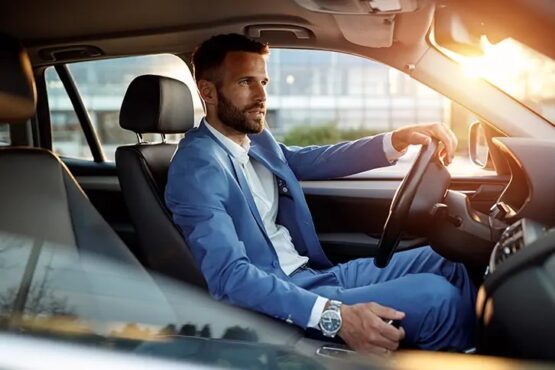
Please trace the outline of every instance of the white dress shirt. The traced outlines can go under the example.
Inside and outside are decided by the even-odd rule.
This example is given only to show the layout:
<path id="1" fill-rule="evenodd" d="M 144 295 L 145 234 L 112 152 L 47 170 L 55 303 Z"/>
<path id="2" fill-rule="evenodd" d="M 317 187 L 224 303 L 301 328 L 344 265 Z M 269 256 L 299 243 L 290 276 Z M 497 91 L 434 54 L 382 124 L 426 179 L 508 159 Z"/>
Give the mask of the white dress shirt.
<path id="1" fill-rule="evenodd" d="M 270 170 L 256 160 L 250 158 L 248 154 L 250 147 L 250 139 L 246 136 L 241 146 L 212 127 L 204 118 L 204 123 L 211 133 L 229 150 L 232 155 L 240 164 L 268 236 L 271 241 L 277 255 L 281 269 L 286 275 L 290 275 L 294 271 L 308 262 L 308 257 L 299 255 L 293 244 L 288 229 L 276 223 L 278 212 L 278 190 L 276 178 Z M 317 328 L 323 310 L 328 299 L 319 295 L 311 311 L 308 327 Z M 383 148 L 387 159 L 393 164 L 404 152 L 397 152 L 391 142 L 391 133 L 386 133 L 383 140 Z"/>

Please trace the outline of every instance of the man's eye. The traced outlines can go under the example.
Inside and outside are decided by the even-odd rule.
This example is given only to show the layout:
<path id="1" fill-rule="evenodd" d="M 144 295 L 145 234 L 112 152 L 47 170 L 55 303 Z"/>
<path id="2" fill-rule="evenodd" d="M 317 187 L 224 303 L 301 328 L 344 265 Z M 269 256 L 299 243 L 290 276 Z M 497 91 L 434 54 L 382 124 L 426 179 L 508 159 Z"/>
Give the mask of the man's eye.
<path id="1" fill-rule="evenodd" d="M 246 85 L 244 86 L 248 85 L 248 80 L 240 80 L 239 83 L 241 85 Z"/>

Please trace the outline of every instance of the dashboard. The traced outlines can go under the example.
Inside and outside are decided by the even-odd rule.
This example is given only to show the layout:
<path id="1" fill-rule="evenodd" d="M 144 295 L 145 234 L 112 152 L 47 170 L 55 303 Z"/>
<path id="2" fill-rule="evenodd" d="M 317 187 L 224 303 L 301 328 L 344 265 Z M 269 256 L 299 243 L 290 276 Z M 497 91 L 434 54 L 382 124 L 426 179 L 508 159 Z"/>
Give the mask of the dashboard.
<path id="1" fill-rule="evenodd" d="M 511 172 L 511 180 L 497 202 L 494 211 L 500 213 L 493 216 L 510 224 L 519 219 L 527 217 L 544 224 L 555 227 L 555 168 L 555 141 L 542 140 L 527 138 L 494 138 L 493 143 L 499 150 L 506 160 Z"/>
<path id="2" fill-rule="evenodd" d="M 495 241 L 477 303 L 478 323 L 478 352 L 486 354 L 555 361 L 555 162 L 555 142 L 551 141 L 525 138 L 494 138 L 492 142 L 507 161 L 511 176 L 509 183 L 482 223 L 487 219 L 491 233 L 490 241 Z"/>

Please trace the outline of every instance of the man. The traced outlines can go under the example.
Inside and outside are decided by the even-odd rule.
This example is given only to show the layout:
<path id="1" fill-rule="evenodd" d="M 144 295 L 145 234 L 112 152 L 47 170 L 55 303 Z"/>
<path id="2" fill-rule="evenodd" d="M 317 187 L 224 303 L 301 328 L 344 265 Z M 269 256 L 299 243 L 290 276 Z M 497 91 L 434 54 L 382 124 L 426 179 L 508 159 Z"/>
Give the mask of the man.
<path id="1" fill-rule="evenodd" d="M 355 350 L 385 354 L 395 350 L 403 339 L 410 345 L 426 349 L 452 348 L 463 349 L 471 346 L 470 330 L 474 323 L 474 289 L 463 266 L 445 260 L 427 247 L 396 254 L 386 269 L 375 268 L 372 259 L 360 259 L 333 267 L 322 250 L 298 180 L 340 177 L 388 165 L 397 159 L 410 144 L 427 144 L 432 136 L 444 142 L 446 162 L 452 161 L 457 139 L 443 124 L 416 125 L 402 128 L 387 134 L 334 145 L 302 148 L 285 146 L 276 142 L 265 126 L 267 73 L 266 68 L 267 46 L 237 34 L 214 36 L 199 47 L 193 57 L 197 86 L 206 105 L 206 116 L 198 128 L 189 132 L 181 142 L 171 164 L 166 192 L 166 201 L 206 280 L 211 294 L 216 298 L 276 317 L 304 328 L 317 328 L 330 338 L 337 334 Z M 401 320 L 402 328 L 390 324 L 390 320 Z"/>

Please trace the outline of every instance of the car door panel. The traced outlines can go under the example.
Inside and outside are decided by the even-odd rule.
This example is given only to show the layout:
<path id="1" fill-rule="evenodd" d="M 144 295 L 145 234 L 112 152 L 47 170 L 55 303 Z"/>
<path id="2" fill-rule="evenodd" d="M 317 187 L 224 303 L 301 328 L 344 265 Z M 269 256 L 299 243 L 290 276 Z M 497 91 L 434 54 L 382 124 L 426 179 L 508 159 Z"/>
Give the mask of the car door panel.
<path id="1" fill-rule="evenodd" d="M 371 257 L 375 255 L 383 227 L 388 214 L 391 202 L 397 188 L 401 184 L 401 179 L 392 180 L 374 179 L 343 179 L 326 181 L 306 181 L 302 182 L 303 189 L 312 214 L 321 243 L 328 256 L 335 262 L 343 262 L 354 258 Z M 486 177 L 452 177 L 450 188 L 467 194 L 474 208 L 486 214 L 508 183 L 508 176 L 488 176 Z M 417 247 L 426 244 L 426 239 L 405 235 L 399 246 L 399 251 Z"/>
<path id="2" fill-rule="evenodd" d="M 318 235 L 323 247 L 326 251 L 327 256 L 333 261 L 340 263 L 359 258 L 374 257 L 377 253 L 380 236 L 376 235 L 372 236 L 364 233 L 319 233 Z M 426 238 L 421 238 L 409 237 L 400 241 L 397 251 L 403 251 L 428 244 Z"/>

